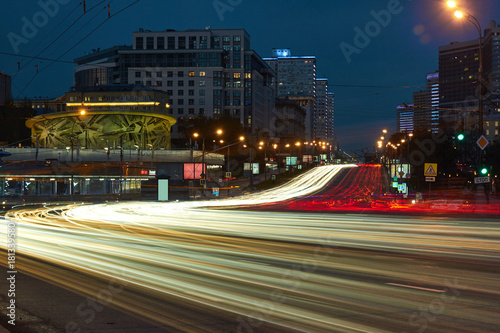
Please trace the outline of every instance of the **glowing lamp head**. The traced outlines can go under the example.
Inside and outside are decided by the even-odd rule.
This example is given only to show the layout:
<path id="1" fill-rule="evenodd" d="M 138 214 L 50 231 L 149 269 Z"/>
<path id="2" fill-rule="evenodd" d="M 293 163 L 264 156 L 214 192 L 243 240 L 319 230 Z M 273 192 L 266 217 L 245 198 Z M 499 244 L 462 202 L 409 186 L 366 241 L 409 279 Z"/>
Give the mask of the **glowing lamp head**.
<path id="1" fill-rule="evenodd" d="M 240 141 L 244 141 L 245 139 L 245 137 L 244 136 L 240 136 L 239 139 Z"/>
<path id="2" fill-rule="evenodd" d="M 460 19 L 464 17 L 464 16 L 463 12 L 456 10 L 458 11 L 455 11 L 454 15 L 458 18 Z"/>
<path id="3" fill-rule="evenodd" d="M 464 134 L 459 134 L 457 137 L 458 140 L 460 141 L 464 140 L 465 137 Z"/>
<path id="4" fill-rule="evenodd" d="M 216 133 L 219 135 L 220 135 L 224 132 L 220 129 L 219 130 L 218 129 Z"/>
<path id="5" fill-rule="evenodd" d="M 456 7 L 456 2 L 454 1 L 447 1 L 447 3 L 448 7 L 452 8 Z"/>
<path id="6" fill-rule="evenodd" d="M 199 137 L 199 133 L 195 133 L 192 135 L 196 138 Z"/>
<path id="7" fill-rule="evenodd" d="M 80 115 L 85 115 L 86 113 L 86 111 L 84 110 L 80 110 Z"/>

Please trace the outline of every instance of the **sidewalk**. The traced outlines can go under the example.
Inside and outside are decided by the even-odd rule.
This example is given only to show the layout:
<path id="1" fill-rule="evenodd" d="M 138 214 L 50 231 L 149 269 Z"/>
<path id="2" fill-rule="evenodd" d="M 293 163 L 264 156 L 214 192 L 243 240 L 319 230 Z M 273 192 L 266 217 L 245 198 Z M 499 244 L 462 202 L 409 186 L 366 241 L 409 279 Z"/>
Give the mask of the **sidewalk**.
<path id="1" fill-rule="evenodd" d="M 9 333 L 11 332 L 2 326 L 0 326 L 0 333 Z"/>

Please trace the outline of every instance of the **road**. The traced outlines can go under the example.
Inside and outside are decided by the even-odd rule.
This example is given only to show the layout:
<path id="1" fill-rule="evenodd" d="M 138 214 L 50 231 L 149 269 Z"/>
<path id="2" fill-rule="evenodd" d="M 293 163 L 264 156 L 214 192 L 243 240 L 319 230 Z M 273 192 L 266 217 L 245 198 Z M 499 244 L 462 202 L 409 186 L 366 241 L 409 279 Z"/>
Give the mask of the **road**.
<path id="1" fill-rule="evenodd" d="M 241 209 L 249 205 L 258 205 L 318 191 L 342 170 L 331 167 L 308 173 L 292 183 L 272 191 L 224 201 L 173 203 L 115 203 L 96 205 L 47 206 L 9 212 L 6 219 L 17 223 L 18 268 L 21 272 L 100 300 L 109 306 L 156 324 L 166 332 L 478 332 L 495 332 L 500 330 L 500 289 L 498 283 L 500 271 L 500 229 L 497 221 L 486 221 L 445 218 L 253 211 Z M 69 322 L 52 320 L 54 327 L 64 328 Z M 92 326 L 77 324 L 93 333 Z"/>

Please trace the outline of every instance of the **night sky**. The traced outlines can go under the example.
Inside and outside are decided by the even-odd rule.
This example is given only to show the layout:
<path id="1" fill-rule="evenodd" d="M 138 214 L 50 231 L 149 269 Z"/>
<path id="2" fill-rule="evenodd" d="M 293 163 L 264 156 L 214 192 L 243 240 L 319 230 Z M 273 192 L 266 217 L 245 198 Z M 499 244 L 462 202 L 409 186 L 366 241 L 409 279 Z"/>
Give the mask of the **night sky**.
<path id="1" fill-rule="evenodd" d="M 329 78 L 330 90 L 336 93 L 335 126 L 341 148 L 348 151 L 364 149 L 375 144 L 383 128 L 396 130 L 396 105 L 412 101 L 412 92 L 423 89 L 426 73 L 438 70 L 438 47 L 452 42 L 476 39 L 479 32 L 467 21 L 458 21 L 442 0 L 368 0 L 348 1 L 326 0 L 141 0 L 105 22 L 108 14 L 104 6 L 111 2 L 111 15 L 135 2 L 134 0 L 86 0 L 86 7 L 89 11 L 68 29 L 83 13 L 83 8 L 76 0 L 58 0 L 59 8 L 50 7 L 52 16 L 44 14 L 38 0 L 2 1 L 1 12 L 0 52 L 17 54 L 13 56 L 0 54 L 0 71 L 13 76 L 13 98 L 41 96 L 52 98 L 62 96 L 73 84 L 73 65 L 69 63 L 35 60 L 28 64 L 29 59 L 21 55 L 35 56 L 67 29 L 66 33 L 39 56 L 68 62 L 97 48 L 104 49 L 115 45 L 132 44 L 132 33 L 140 28 L 152 31 L 170 29 L 178 30 L 212 28 L 245 28 L 251 36 L 251 47 L 262 57 L 270 57 L 272 48 L 290 48 L 293 55 L 315 55 L 317 59 L 317 76 Z M 500 20 L 495 14 L 500 12 L 500 2 L 496 0 L 456 0 L 485 26 L 492 19 Z M 22 28 L 26 21 L 32 22 L 38 18 L 38 31 L 32 33 L 14 48 L 7 35 L 23 37 Z M 369 40 L 358 40 L 355 44 L 356 28 L 363 31 L 369 28 Z M 352 53 L 347 58 L 340 45 L 351 47 Z M 383 10 L 391 15 L 380 14 L 381 25 L 373 16 Z M 80 40 L 101 24 L 99 28 L 84 40 Z M 19 60 L 24 68 L 16 74 Z M 39 66 L 40 73 L 36 75 L 35 65 Z M 52 0 L 42 0 L 42 4 Z"/>

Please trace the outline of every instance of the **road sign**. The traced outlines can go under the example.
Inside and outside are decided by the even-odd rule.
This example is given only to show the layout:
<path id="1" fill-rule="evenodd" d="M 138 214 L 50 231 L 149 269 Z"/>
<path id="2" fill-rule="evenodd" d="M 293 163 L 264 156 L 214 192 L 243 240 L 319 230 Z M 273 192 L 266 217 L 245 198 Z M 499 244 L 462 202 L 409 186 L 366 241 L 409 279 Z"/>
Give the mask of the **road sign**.
<path id="1" fill-rule="evenodd" d="M 409 173 L 407 173 L 406 176 L 407 179 L 411 178 L 411 174 Z"/>
<path id="2" fill-rule="evenodd" d="M 476 177 L 475 176 L 474 181 L 475 184 L 490 183 L 490 177 Z"/>
<path id="3" fill-rule="evenodd" d="M 206 185 L 206 179 L 200 179 L 200 185 Z"/>
<path id="4" fill-rule="evenodd" d="M 213 187 L 212 190 L 213 194 L 216 194 L 214 195 L 219 196 L 219 188 L 217 187 Z"/>
<path id="5" fill-rule="evenodd" d="M 397 176 L 394 176 L 393 181 L 395 182 L 399 181 L 398 180 Z"/>
<path id="6" fill-rule="evenodd" d="M 406 183 L 402 183 L 404 184 L 399 184 L 398 187 L 398 191 L 401 192 L 406 193 Z"/>
<path id="7" fill-rule="evenodd" d="M 404 171 L 400 171 L 399 173 L 400 177 L 403 177 L 405 175 Z"/>
<path id="8" fill-rule="evenodd" d="M 398 186 L 398 182 L 393 182 L 393 183 L 392 187 L 397 188 Z"/>
<path id="9" fill-rule="evenodd" d="M 424 170 L 424 176 L 429 177 L 436 177 L 437 175 L 437 170 L 438 166 L 437 163 L 425 163 Z"/>
<path id="10" fill-rule="evenodd" d="M 223 178 L 221 176 L 219 179 L 219 183 L 222 183 L 223 182 Z"/>
<path id="11" fill-rule="evenodd" d="M 226 172 L 225 176 L 226 174 L 226 178 L 229 178 L 227 179 L 231 178 L 231 172 Z"/>
<path id="12" fill-rule="evenodd" d="M 435 177 L 426 177 L 425 180 L 427 182 L 435 182 Z"/>
<path id="13" fill-rule="evenodd" d="M 489 142 L 485 136 L 483 135 L 477 140 L 476 144 L 480 147 L 483 151 L 489 143 Z"/>

